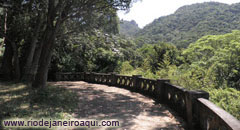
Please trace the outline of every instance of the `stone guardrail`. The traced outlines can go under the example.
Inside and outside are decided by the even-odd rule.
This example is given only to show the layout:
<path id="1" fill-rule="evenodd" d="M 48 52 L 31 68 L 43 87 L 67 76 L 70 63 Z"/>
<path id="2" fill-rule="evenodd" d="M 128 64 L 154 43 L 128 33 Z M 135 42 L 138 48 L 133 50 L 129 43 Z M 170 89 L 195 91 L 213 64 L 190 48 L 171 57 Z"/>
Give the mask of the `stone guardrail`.
<path id="1" fill-rule="evenodd" d="M 204 130 L 240 130 L 240 121 L 231 115 L 208 100 L 209 98 L 209 93 L 200 90 L 196 91 L 191 91 L 186 89 L 182 87 L 176 86 L 169 83 L 169 80 L 164 79 L 160 79 L 156 80 L 143 78 L 141 75 L 126 76 L 113 73 L 110 74 L 98 73 L 78 72 L 80 73 L 56 73 L 56 81 L 85 81 L 91 83 L 103 84 L 107 85 L 121 87 L 133 91 L 138 92 L 144 95 L 150 96 L 152 98 L 156 101 L 168 105 L 172 109 L 176 111 L 181 117 L 187 121 L 188 129 L 194 129 L 196 128 Z"/>

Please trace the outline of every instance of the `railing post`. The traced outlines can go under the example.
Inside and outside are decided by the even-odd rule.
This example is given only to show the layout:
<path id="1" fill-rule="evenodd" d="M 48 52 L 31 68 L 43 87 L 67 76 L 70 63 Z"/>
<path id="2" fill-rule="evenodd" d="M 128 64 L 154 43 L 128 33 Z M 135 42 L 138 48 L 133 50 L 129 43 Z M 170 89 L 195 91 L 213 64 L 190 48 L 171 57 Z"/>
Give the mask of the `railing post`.
<path id="1" fill-rule="evenodd" d="M 85 73 L 85 78 L 86 82 L 90 82 L 90 73 L 88 72 Z"/>
<path id="2" fill-rule="evenodd" d="M 55 73 L 55 79 L 56 81 L 60 81 L 61 80 L 60 75 L 60 73 Z"/>
<path id="3" fill-rule="evenodd" d="M 90 75 L 89 79 L 90 81 L 88 82 L 93 83 L 95 83 L 94 76 L 94 72 L 90 72 L 90 73 L 89 77 Z"/>
<path id="4" fill-rule="evenodd" d="M 168 79 L 157 79 L 157 85 L 156 83 L 155 93 L 157 100 L 162 101 L 160 102 L 165 102 L 165 98 L 166 86 L 165 87 L 164 83 L 168 83 L 171 81 Z"/>
<path id="5" fill-rule="evenodd" d="M 79 77 L 81 81 L 85 81 L 84 72 L 79 73 L 80 75 L 80 77 Z"/>
<path id="6" fill-rule="evenodd" d="M 198 101 L 197 100 L 197 98 L 204 98 L 208 99 L 209 97 L 209 93 L 206 92 L 201 90 L 199 91 L 191 91 L 187 90 L 185 93 L 186 109 L 186 116 L 188 129 L 193 129 L 193 108 L 194 102 Z"/>
<path id="7" fill-rule="evenodd" d="M 116 86 L 117 82 L 117 77 L 115 72 L 112 72 L 111 75 L 111 84 L 109 85 L 113 86 Z"/>
<path id="8" fill-rule="evenodd" d="M 133 82 L 133 89 L 134 91 L 138 90 L 139 83 L 138 79 L 142 77 L 142 75 L 134 75 L 132 76 Z"/>
<path id="9" fill-rule="evenodd" d="M 86 73 L 88 72 L 83 72 L 83 81 L 87 82 L 87 74 Z"/>

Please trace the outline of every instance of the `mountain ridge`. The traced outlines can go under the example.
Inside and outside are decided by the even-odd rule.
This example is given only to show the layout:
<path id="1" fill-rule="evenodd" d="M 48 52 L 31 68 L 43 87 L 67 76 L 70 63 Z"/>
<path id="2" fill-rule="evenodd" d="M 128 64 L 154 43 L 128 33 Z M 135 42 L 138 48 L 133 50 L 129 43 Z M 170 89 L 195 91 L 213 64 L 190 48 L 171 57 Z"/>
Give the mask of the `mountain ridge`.
<path id="1" fill-rule="evenodd" d="M 186 5 L 179 8 L 172 14 L 165 16 L 160 17 L 156 19 L 151 23 L 147 25 L 142 29 L 137 32 L 133 37 L 142 39 L 148 43 L 155 43 L 160 41 L 163 42 L 167 42 L 172 43 L 181 48 L 185 48 L 191 43 L 195 42 L 195 41 L 203 36 L 208 35 L 216 35 L 228 33 L 234 30 L 240 30 L 240 3 L 232 4 L 230 5 L 217 2 L 206 2 L 202 3 L 198 3 L 190 5 Z M 144 43 L 139 43 L 142 44 Z"/>

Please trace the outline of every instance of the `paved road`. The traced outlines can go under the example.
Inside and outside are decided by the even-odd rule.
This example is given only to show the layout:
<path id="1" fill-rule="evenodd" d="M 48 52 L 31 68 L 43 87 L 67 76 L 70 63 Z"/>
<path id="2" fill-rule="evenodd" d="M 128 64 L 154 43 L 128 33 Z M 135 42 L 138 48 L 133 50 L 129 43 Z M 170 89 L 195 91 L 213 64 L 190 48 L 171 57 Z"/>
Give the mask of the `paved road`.
<path id="1" fill-rule="evenodd" d="M 81 82 L 57 82 L 51 83 L 61 87 L 65 87 L 72 90 L 76 91 L 79 95 L 79 107 L 77 111 L 74 115 L 75 118 L 80 119 L 92 119 L 107 120 L 111 119 L 120 121 L 121 127 L 115 128 L 104 127 L 92 128 L 90 129 L 97 130 L 183 130 L 185 122 L 180 118 L 172 111 L 167 107 L 161 104 L 157 104 L 151 99 L 140 94 L 133 92 L 120 88 L 107 86 L 106 85 L 90 84 L 85 82 L 79 81 Z"/>

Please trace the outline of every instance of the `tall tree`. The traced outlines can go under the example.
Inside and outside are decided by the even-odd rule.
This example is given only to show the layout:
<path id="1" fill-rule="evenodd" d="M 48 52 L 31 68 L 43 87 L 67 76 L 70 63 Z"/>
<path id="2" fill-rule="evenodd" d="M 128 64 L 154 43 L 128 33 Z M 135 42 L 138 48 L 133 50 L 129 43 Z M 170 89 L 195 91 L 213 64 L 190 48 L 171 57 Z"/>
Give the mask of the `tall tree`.
<path id="1" fill-rule="evenodd" d="M 22 80 L 33 81 L 33 85 L 32 86 L 37 88 L 46 86 L 47 77 L 49 65 L 51 60 L 52 53 L 56 42 L 56 37 L 58 36 L 61 29 L 65 25 L 64 23 L 69 20 L 73 20 L 78 21 L 80 27 L 85 28 L 85 29 L 90 28 L 89 23 L 94 22 L 98 22 L 93 20 L 97 13 L 98 14 L 113 11 L 120 9 L 128 9 L 131 3 L 131 0 L 31 0 L 11 1 L 5 0 L 0 3 L 0 6 L 6 4 L 10 5 L 9 12 L 17 12 L 18 10 L 17 18 L 26 18 L 22 21 L 29 27 L 22 26 L 25 28 L 19 28 L 21 33 L 17 35 L 13 35 L 7 32 L 5 35 L 12 41 L 10 44 L 6 44 L 6 50 L 4 53 L 4 61 L 8 61 L 9 65 L 13 64 L 9 61 L 14 61 L 15 73 L 19 70 L 15 65 L 15 64 L 19 65 L 19 61 L 18 59 L 20 55 L 24 58 L 21 62 L 21 69 L 23 73 Z M 13 14 L 8 16 L 11 18 L 15 18 L 17 15 Z M 14 20 L 10 20 L 19 23 L 19 19 Z M 4 65 L 2 65 L 2 70 L 4 70 Z M 13 26 L 9 31 L 14 29 Z M 14 40 L 15 36 L 16 37 L 18 39 Z M 7 51 L 9 48 L 9 52 Z M 5 56 L 8 54 L 9 56 Z M 11 74 L 11 68 L 10 71 Z"/>

